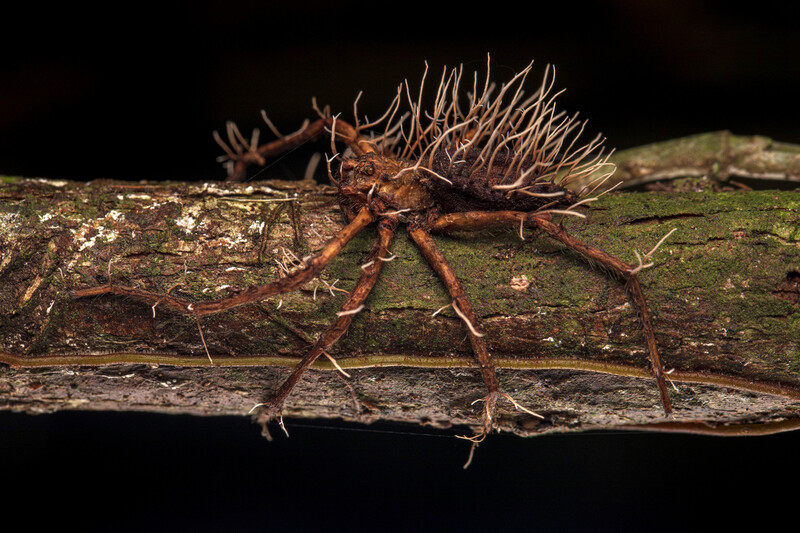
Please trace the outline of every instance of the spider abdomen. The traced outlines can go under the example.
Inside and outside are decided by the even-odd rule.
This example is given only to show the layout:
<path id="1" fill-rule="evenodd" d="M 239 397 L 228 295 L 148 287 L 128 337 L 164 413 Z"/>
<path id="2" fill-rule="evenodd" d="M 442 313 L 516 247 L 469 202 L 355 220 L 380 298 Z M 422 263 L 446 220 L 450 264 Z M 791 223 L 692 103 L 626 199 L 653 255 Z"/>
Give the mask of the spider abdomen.
<path id="1" fill-rule="evenodd" d="M 434 198 L 443 212 L 484 211 L 506 210 L 535 211 L 546 207 L 559 208 L 567 207 L 577 202 L 579 198 L 574 192 L 546 179 L 540 179 L 538 174 L 528 171 L 530 167 L 518 161 L 508 152 L 497 153 L 490 161 L 481 160 L 480 152 L 473 150 L 451 154 L 449 150 L 438 150 L 431 159 L 431 170 L 444 179 L 432 177 L 428 184 Z M 525 179 L 518 183 L 519 177 L 524 175 Z M 512 189 L 507 187 L 516 183 Z"/>

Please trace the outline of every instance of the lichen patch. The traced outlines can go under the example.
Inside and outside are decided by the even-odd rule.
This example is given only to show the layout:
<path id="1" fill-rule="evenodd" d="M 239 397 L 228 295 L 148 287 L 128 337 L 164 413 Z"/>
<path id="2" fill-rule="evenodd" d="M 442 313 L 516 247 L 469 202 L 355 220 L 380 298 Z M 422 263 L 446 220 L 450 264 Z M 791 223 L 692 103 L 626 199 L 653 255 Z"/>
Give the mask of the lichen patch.
<path id="1" fill-rule="evenodd" d="M 523 291 L 527 290 L 530 286 L 530 282 L 526 275 L 522 275 L 517 277 L 512 277 L 510 283 L 510 287 L 515 290 L 519 291 Z"/>

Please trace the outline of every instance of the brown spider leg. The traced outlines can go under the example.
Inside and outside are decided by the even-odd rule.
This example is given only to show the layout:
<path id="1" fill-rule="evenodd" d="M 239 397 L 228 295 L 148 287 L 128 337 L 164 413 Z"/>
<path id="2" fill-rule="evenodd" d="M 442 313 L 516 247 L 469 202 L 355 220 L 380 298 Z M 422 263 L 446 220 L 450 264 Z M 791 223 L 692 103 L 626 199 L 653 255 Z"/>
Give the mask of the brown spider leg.
<path id="1" fill-rule="evenodd" d="M 476 326 L 478 321 L 473 309 L 455 273 L 442 253 L 436 246 L 429 233 L 422 228 L 409 226 L 408 232 L 414 242 L 418 247 L 428 263 L 433 269 L 444 284 L 455 304 L 471 325 Z M 493 362 L 488 350 L 485 340 L 474 332 L 470 326 L 468 333 L 475 357 L 479 367 L 482 378 L 489 392 L 484 400 L 484 423 L 483 430 L 479 438 L 490 432 L 493 428 L 493 416 L 500 389 Z"/>
<path id="2" fill-rule="evenodd" d="M 619 276 L 627 282 L 627 288 L 632 299 L 639 312 L 643 332 L 650 357 L 652 369 L 655 375 L 664 412 L 667 417 L 672 413 L 672 407 L 666 384 L 664 370 L 659 356 L 653 327 L 650 312 L 639 281 L 637 271 L 628 264 L 601 250 L 577 239 L 568 234 L 561 226 L 543 218 L 532 216 L 527 219 L 553 238 L 591 260 L 601 264 Z"/>
<path id="3" fill-rule="evenodd" d="M 235 162 L 233 172 L 228 176 L 227 181 L 243 181 L 246 177 L 246 169 L 253 164 L 259 164 L 263 165 L 266 158 L 272 157 L 298 147 L 307 142 L 314 140 L 334 124 L 334 117 L 327 117 L 315 120 L 299 131 L 259 146 L 254 153 L 245 152 L 237 157 L 219 138 L 217 141 Z M 346 143 L 357 156 L 370 152 L 374 152 L 374 149 L 367 139 L 361 136 L 356 128 L 343 120 L 335 119 L 335 130 L 336 136 Z"/>
<path id="4" fill-rule="evenodd" d="M 667 417 L 673 412 L 666 384 L 664 370 L 659 356 L 649 309 L 638 278 L 637 269 L 613 256 L 571 236 L 560 226 L 552 222 L 549 214 L 541 214 L 510 211 L 499 211 L 497 212 L 465 212 L 448 214 L 438 218 L 431 224 L 431 230 L 437 232 L 481 230 L 493 226 L 524 223 L 529 226 L 535 226 L 541 229 L 547 234 L 583 256 L 604 266 L 626 281 L 630 297 L 638 309 L 652 368 L 657 384 L 663 409 Z"/>
<path id="5" fill-rule="evenodd" d="M 129 297 L 185 315 L 198 316 L 213 314 L 258 301 L 271 296 L 292 291 L 317 276 L 333 258 L 337 256 L 348 242 L 364 228 L 375 220 L 375 216 L 366 205 L 359 212 L 348 225 L 341 230 L 316 254 L 306 262 L 305 267 L 296 271 L 277 281 L 250 289 L 230 297 L 202 302 L 192 302 L 172 296 L 110 283 L 102 286 L 74 291 L 71 297 L 78 298 L 108 294 Z"/>
<path id="6" fill-rule="evenodd" d="M 258 417 L 259 422 L 264 424 L 280 413 L 284 402 L 302 376 L 315 361 L 322 354 L 342 336 L 348 329 L 355 315 L 360 309 L 377 281 L 384 262 L 378 259 L 389 255 L 389 246 L 394 235 L 398 222 L 395 218 L 382 218 L 378 226 L 378 236 L 369 255 L 368 263 L 362 268 L 363 272 L 350 295 L 342 307 L 337 320 L 321 335 L 313 347 L 294 368 L 291 374 L 275 392 L 269 400 L 262 405 L 267 408 Z"/>

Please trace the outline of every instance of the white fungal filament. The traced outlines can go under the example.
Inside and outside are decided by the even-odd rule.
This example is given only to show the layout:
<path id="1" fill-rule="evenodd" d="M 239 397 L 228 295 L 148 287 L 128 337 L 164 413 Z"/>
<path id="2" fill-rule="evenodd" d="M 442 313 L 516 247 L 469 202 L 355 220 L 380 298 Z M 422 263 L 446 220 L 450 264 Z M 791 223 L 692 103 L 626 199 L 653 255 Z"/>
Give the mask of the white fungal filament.
<path id="1" fill-rule="evenodd" d="M 653 248 L 643 256 L 640 255 L 638 251 L 634 250 L 634 254 L 636 255 L 638 261 L 638 265 L 630 270 L 629 274 L 633 275 L 644 269 L 648 268 L 654 265 L 655 263 L 649 262 L 652 256 L 657 250 L 666 240 L 669 236 L 678 229 L 674 228 L 667 233 L 667 234 L 663 236 Z"/>
<path id="2" fill-rule="evenodd" d="M 471 322 L 465 314 L 460 310 L 455 301 L 453 301 L 451 305 L 456 313 L 465 323 L 469 329 L 472 334 L 477 337 L 482 337 L 485 335 L 477 331 Z"/>
<path id="3" fill-rule="evenodd" d="M 364 308 L 364 304 L 359 306 L 351 310 L 347 310 L 338 312 L 337 316 L 341 317 L 343 316 L 354 315 L 360 312 Z"/>
<path id="4" fill-rule="evenodd" d="M 443 311 L 451 306 L 453 304 L 448 304 L 444 306 L 443 306 L 434 312 L 431 316 L 434 317 Z"/>
<path id="5" fill-rule="evenodd" d="M 586 127 L 586 121 L 580 121 L 577 114 L 569 115 L 556 109 L 556 98 L 564 91 L 555 91 L 555 68 L 549 65 L 545 67 L 541 85 L 532 93 L 526 94 L 525 83 L 533 67 L 532 62 L 508 81 L 499 85 L 490 82 L 490 59 L 487 55 L 486 75 L 482 85 L 478 83 L 478 72 L 474 73 L 470 84 L 465 80 L 463 65 L 452 69 L 442 68 L 431 107 L 422 106 L 429 69 L 427 62 L 418 90 L 414 96 L 408 80 L 400 85 L 389 107 L 378 120 L 361 124 L 356 116 L 354 127 L 359 135 L 367 128 L 384 124 L 383 134 L 372 137 L 377 152 L 415 163 L 399 172 L 393 179 L 406 172 L 421 170 L 448 183 L 453 183 L 449 176 L 454 166 L 466 163 L 466 155 L 472 161 L 467 180 L 479 171 L 488 176 L 501 159 L 503 168 L 498 182 L 492 184 L 492 189 L 526 193 L 543 198 L 564 196 L 564 192 L 540 193 L 526 190 L 541 182 L 556 183 L 565 187 L 571 183 L 590 181 L 590 185 L 596 183 L 595 175 L 603 168 L 613 168 L 602 148 L 604 139 L 600 134 L 587 142 L 578 142 Z M 438 154 L 447 155 L 446 172 L 433 169 L 433 158 Z M 319 115 L 332 118 L 332 139 L 336 137 L 336 116 L 331 117 L 326 108 Z M 353 109 L 357 116 L 357 97 Z M 405 105 L 409 112 L 399 111 Z"/>
<path id="6" fill-rule="evenodd" d="M 329 360 L 338 371 L 346 377 L 349 378 L 352 376 L 346 372 L 338 363 L 328 352 L 323 350 L 323 352 L 322 352 Z"/>

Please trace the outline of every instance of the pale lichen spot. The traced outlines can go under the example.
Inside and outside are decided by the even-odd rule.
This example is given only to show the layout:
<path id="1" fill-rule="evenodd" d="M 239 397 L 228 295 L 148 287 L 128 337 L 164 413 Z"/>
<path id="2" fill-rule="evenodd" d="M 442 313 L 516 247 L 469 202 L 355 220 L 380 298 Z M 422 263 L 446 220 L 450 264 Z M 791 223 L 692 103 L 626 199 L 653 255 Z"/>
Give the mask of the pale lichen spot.
<path id="1" fill-rule="evenodd" d="M 24 304 L 30 300 L 36 290 L 42 282 L 42 276 L 37 275 L 32 284 L 27 288 L 20 301 L 20 305 Z"/>
<path id="2" fill-rule="evenodd" d="M 525 274 L 518 277 L 513 277 L 510 282 L 510 287 L 515 290 L 519 291 L 523 291 L 527 290 L 530 286 L 530 282 Z"/>
<path id="3" fill-rule="evenodd" d="M 146 206 L 143 206 L 143 209 L 149 209 L 147 210 L 156 209 L 166 204 L 168 202 L 159 202 L 157 201 L 153 203 Z"/>
<path id="4" fill-rule="evenodd" d="M 55 187 L 62 187 L 67 186 L 68 182 L 64 180 L 52 180 L 41 178 L 37 178 L 30 180 L 32 181 L 42 183 Z"/>
<path id="5" fill-rule="evenodd" d="M 116 240 L 118 236 L 117 232 L 113 230 L 109 230 L 103 226 L 99 226 L 95 235 L 88 239 L 84 237 L 79 237 L 79 240 L 84 241 L 79 248 L 79 252 L 89 248 L 95 247 L 98 238 L 105 242 L 112 242 Z"/>
<path id="6" fill-rule="evenodd" d="M 266 224 L 266 222 L 264 221 L 255 221 L 248 227 L 249 231 L 254 232 L 260 235 L 263 231 Z"/>
<path id="7" fill-rule="evenodd" d="M 11 261 L 12 253 L 8 253 L 3 255 L 2 261 L 0 261 L 0 274 L 4 269 Z"/>
<path id="8" fill-rule="evenodd" d="M 175 224 L 182 229 L 187 232 L 191 231 L 195 228 L 196 224 L 196 220 L 191 216 L 184 216 L 176 219 Z"/>
<path id="9" fill-rule="evenodd" d="M 21 222 L 21 218 L 19 214 L 12 212 L 6 213 L 0 212 L 0 227 L 6 232 L 10 232 L 17 228 L 19 222 Z"/>
<path id="10" fill-rule="evenodd" d="M 69 407 L 76 408 L 84 404 L 89 403 L 89 400 L 84 398 L 71 398 L 66 401 L 66 403 Z"/>
<path id="11" fill-rule="evenodd" d="M 243 237 L 243 235 L 237 232 L 229 237 L 220 237 L 214 241 L 217 245 L 226 247 L 230 250 L 233 250 L 237 248 L 237 245 L 246 245 L 249 241 Z"/>

